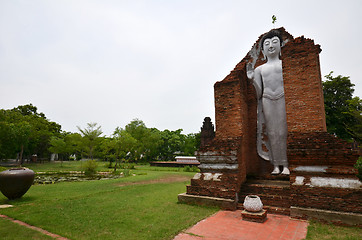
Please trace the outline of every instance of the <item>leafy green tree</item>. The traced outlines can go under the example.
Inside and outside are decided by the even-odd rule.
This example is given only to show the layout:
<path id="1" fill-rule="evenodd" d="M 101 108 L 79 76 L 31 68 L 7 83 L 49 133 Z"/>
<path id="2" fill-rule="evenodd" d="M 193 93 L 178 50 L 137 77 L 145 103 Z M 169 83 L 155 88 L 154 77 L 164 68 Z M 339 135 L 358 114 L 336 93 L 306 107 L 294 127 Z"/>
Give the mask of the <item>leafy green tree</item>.
<path id="1" fill-rule="evenodd" d="M 162 145 L 160 147 L 160 159 L 164 161 L 167 161 L 174 160 L 175 155 L 179 155 L 182 154 L 183 147 L 185 142 L 185 137 L 182 133 L 181 135 L 182 129 L 179 129 L 175 131 L 171 131 L 166 129 L 166 130 L 162 131 L 161 133 L 161 137 L 163 141 Z"/>
<path id="2" fill-rule="evenodd" d="M 14 158 L 16 153 L 15 149 L 15 145 L 13 129 L 11 127 L 10 123 L 2 121 L 0 121 L 0 159 L 13 158 Z M 1 115 L 1 111 L 0 113 Z"/>
<path id="3" fill-rule="evenodd" d="M 115 154 L 116 163 L 115 164 L 115 169 L 116 171 L 117 163 L 119 163 L 121 159 L 129 161 L 130 159 L 136 160 L 140 158 L 140 154 L 139 150 L 142 149 L 139 141 L 133 137 L 130 133 L 125 130 L 121 128 L 117 127 L 113 134 Z"/>
<path id="4" fill-rule="evenodd" d="M 11 125 L 11 126 L 15 142 L 15 146 L 17 147 L 17 152 L 19 152 L 19 157 L 20 165 L 24 164 L 23 163 L 23 157 L 24 149 L 27 149 L 31 132 L 31 128 L 32 126 L 27 122 L 18 122 L 20 123 L 12 124 Z"/>
<path id="5" fill-rule="evenodd" d="M 196 133 L 190 133 L 185 136 L 185 143 L 182 151 L 183 153 L 183 155 L 189 156 L 193 156 L 198 149 L 200 145 L 200 133 L 194 134 Z"/>
<path id="6" fill-rule="evenodd" d="M 61 162 L 61 166 L 62 166 L 64 157 L 67 153 L 67 146 L 64 140 L 64 138 L 60 138 L 55 136 L 52 136 L 50 141 L 50 145 L 49 150 L 54 153 L 60 155 Z"/>
<path id="7" fill-rule="evenodd" d="M 137 161 L 141 160 L 147 162 L 156 160 L 160 160 L 164 161 L 173 160 L 176 155 L 188 155 L 192 156 L 200 144 L 200 134 L 191 134 L 185 135 L 181 133 L 182 129 L 174 131 L 167 130 L 161 131 L 155 128 L 147 128 L 144 122 L 138 119 L 134 119 L 130 123 L 126 125 L 124 129 L 117 127 L 113 135 L 113 139 L 115 140 L 115 146 L 112 151 L 115 151 L 115 158 L 120 159 L 125 158 L 129 161 Z M 108 149 L 112 149 L 109 145 Z"/>
<path id="8" fill-rule="evenodd" d="M 355 97 L 350 100 L 348 100 L 348 114 L 352 120 L 350 125 L 346 126 L 346 131 L 349 133 L 352 138 L 361 143 L 362 141 L 362 101 L 359 97 Z"/>
<path id="9" fill-rule="evenodd" d="M 114 138 L 105 137 L 101 145 L 101 158 L 106 161 L 109 161 L 109 167 L 111 167 L 113 162 L 116 160 L 116 143 Z"/>
<path id="10" fill-rule="evenodd" d="M 61 129 L 60 125 L 47 119 L 43 113 L 38 113 L 36 107 L 31 104 L 19 106 L 10 110 L 0 109 L 0 147 L 1 145 L 0 156 L 2 159 L 7 158 L 14 158 L 15 154 L 21 155 L 20 160 L 21 162 L 24 155 L 29 159 L 32 154 L 36 154 L 40 157 L 49 157 L 49 151 L 48 151 L 50 139 L 53 136 L 59 136 Z"/>
<path id="11" fill-rule="evenodd" d="M 93 160 L 93 155 L 95 148 L 99 144 L 101 139 L 99 138 L 102 133 L 101 126 L 97 126 L 97 123 L 87 123 L 87 127 L 83 129 L 78 126 L 77 127 L 80 132 L 81 132 L 83 139 L 84 146 L 88 154 L 88 157 Z"/>
<path id="12" fill-rule="evenodd" d="M 361 129 L 362 121 L 361 115 L 362 113 L 362 101 L 357 97 L 352 98 L 355 85 L 350 81 L 349 77 L 345 77 L 340 75 L 336 77 L 332 76 L 333 72 L 331 72 L 325 76 L 327 80 L 323 82 L 323 88 L 327 128 L 328 132 L 334 134 L 343 139 L 349 140 L 354 139 L 361 142 L 362 128 Z"/>
<path id="13" fill-rule="evenodd" d="M 147 162 L 156 160 L 158 158 L 159 154 L 159 148 L 163 142 L 162 137 L 162 132 L 155 128 L 150 128 L 149 130 L 148 128 L 148 133 L 144 138 L 142 142 L 144 148 L 143 155 L 143 160 Z"/>
<path id="14" fill-rule="evenodd" d="M 32 154 L 36 154 L 40 157 L 48 157 L 49 153 L 48 148 L 49 148 L 50 138 L 53 136 L 60 136 L 61 127 L 58 123 L 52 122 L 47 119 L 43 113 L 38 113 L 36 107 L 31 104 L 27 105 L 19 106 L 11 110 L 14 113 L 20 113 L 21 115 L 22 122 L 27 122 L 31 127 L 31 131 L 29 137 L 29 142 L 28 147 L 26 152 L 29 159 Z"/>
<path id="15" fill-rule="evenodd" d="M 73 154 L 75 154 L 77 159 L 81 159 L 82 154 L 82 150 L 83 146 L 82 138 L 81 134 L 77 133 L 71 133 L 67 132 L 69 133 L 65 133 L 64 140 L 66 144 L 67 153 L 70 155 Z"/>
<path id="16" fill-rule="evenodd" d="M 143 161 L 150 161 L 157 158 L 159 145 L 160 145 L 162 141 L 161 138 L 160 131 L 154 128 L 147 128 L 144 122 L 138 119 L 135 119 L 125 126 L 125 131 L 138 141 L 137 149 L 132 157 L 134 161 L 142 160 Z"/>

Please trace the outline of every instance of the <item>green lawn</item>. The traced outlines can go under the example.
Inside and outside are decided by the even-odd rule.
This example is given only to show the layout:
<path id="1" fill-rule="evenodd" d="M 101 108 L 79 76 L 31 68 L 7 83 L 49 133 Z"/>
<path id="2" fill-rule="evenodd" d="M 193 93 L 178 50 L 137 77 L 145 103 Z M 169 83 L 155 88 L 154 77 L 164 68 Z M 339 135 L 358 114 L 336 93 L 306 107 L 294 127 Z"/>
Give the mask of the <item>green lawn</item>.
<path id="1" fill-rule="evenodd" d="M 47 240 L 54 239 L 50 237 L 38 232 L 19 225 L 10 221 L 6 219 L 0 218 L 0 235 L 2 240 L 17 240 L 22 239 L 43 240 Z"/>
<path id="2" fill-rule="evenodd" d="M 310 224 L 308 228 L 307 238 L 305 239 L 320 240 L 361 240 L 362 238 L 362 228 L 354 227 L 346 227 L 338 226 L 330 224 L 326 224 L 315 221 L 310 221 Z"/>
<path id="3" fill-rule="evenodd" d="M 131 170 L 132 176 L 118 179 L 53 184 L 45 185 L 34 185 L 21 199 L 10 201 L 0 194 L 0 204 L 13 204 L 14 208 L 0 209 L 0 213 L 65 237 L 73 239 L 171 239 L 181 231 L 191 226 L 202 219 L 216 212 L 219 209 L 181 204 L 177 204 L 177 195 L 185 191 L 194 173 L 187 173 L 178 168 L 164 168 L 144 166 L 137 166 L 135 170 Z M 343 239 L 347 240 L 362 239 L 362 229 L 358 228 L 334 226 L 312 221 L 308 229 L 307 239 L 312 240 Z M 5 219 L 0 219 L 0 233 L 1 239 L 50 239 L 37 232 L 15 224 Z M 81 162 L 63 162 L 63 167 L 58 163 L 34 164 L 26 166 L 36 171 L 80 171 Z M 100 170 L 106 169 L 105 164 L 99 163 Z"/>
<path id="4" fill-rule="evenodd" d="M 104 180 L 43 185 L 34 185 L 20 200 L 8 201 L 4 196 L 0 196 L 0 204 L 12 204 L 15 208 L 1 209 L 0 213 L 71 239 L 172 239 L 176 234 L 217 211 L 216 208 L 193 206 L 177 203 L 177 195 L 185 191 L 185 186 L 194 173 L 134 170 L 136 175 L 131 177 L 112 180 Z M 26 239 L 26 234 L 19 236 L 20 232 L 0 229 L 0 236 L 6 231 L 8 235 L 12 233 L 19 239 Z M 168 180 L 171 176 L 181 180 L 176 182 Z M 146 183 L 156 179 L 166 179 L 160 182 Z"/>

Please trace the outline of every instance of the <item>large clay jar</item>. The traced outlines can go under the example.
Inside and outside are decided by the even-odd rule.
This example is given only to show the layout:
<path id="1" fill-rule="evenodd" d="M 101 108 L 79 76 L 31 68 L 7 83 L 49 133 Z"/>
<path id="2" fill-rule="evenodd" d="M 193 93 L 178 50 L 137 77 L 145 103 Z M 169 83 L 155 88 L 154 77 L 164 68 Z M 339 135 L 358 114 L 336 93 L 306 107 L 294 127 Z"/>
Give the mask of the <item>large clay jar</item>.
<path id="1" fill-rule="evenodd" d="M 247 197 L 246 195 L 243 205 L 245 210 L 247 211 L 254 212 L 258 212 L 262 210 L 263 209 L 263 205 L 260 198 L 258 196 L 254 195 L 248 195 Z"/>
<path id="2" fill-rule="evenodd" d="M 0 172 L 0 191 L 10 200 L 22 197 L 28 190 L 31 186 L 34 180 L 35 175 L 34 171 L 31 170 L 27 168 L 15 168 L 7 170 Z"/>

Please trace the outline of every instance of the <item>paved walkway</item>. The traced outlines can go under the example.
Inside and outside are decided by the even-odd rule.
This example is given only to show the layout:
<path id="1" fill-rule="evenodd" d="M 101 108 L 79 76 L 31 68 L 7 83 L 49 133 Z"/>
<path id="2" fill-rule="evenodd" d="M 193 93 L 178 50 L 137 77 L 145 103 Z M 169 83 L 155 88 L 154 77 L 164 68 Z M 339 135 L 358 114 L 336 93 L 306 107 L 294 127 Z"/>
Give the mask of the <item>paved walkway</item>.
<path id="1" fill-rule="evenodd" d="M 214 215 L 206 219 L 201 221 L 194 226 L 175 237 L 174 240 L 278 240 L 296 240 L 305 239 L 307 232 L 308 221 L 305 221 L 292 219 L 287 216 L 268 214 L 267 220 L 263 223 L 256 223 L 242 220 L 241 214 L 241 210 L 236 211 L 219 211 Z"/>

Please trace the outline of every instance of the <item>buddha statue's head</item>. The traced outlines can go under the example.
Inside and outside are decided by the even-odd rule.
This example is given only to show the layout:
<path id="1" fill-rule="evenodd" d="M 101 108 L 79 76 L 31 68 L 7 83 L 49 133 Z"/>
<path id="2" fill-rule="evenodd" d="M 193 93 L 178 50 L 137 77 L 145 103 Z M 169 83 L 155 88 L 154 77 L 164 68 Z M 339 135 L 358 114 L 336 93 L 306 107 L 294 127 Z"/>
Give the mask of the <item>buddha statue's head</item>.
<path id="1" fill-rule="evenodd" d="M 270 31 L 263 36 L 261 42 L 261 49 L 264 55 L 264 57 L 280 56 L 281 49 L 282 43 L 283 42 L 282 39 L 281 33 L 277 30 L 274 29 Z"/>

